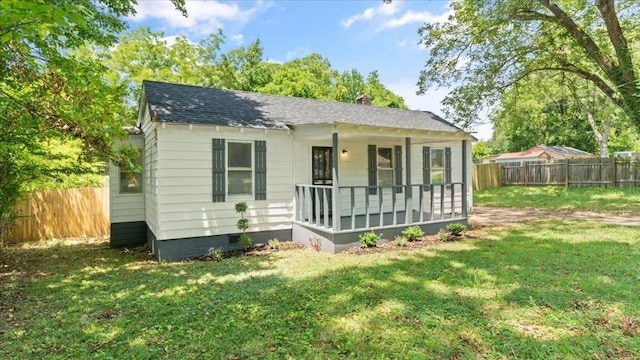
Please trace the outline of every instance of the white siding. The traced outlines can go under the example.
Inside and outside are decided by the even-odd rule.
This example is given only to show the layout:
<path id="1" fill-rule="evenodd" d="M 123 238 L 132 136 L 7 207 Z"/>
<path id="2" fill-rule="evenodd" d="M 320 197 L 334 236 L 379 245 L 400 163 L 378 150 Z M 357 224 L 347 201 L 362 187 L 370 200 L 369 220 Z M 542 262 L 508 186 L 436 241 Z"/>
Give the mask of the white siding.
<path id="1" fill-rule="evenodd" d="M 120 172 L 117 166 L 110 162 L 109 167 L 110 216 L 110 223 L 117 223 L 143 221 L 145 217 L 144 193 L 134 194 L 119 194 L 120 180 Z M 138 149 L 144 148 L 144 140 L 142 135 L 131 135 L 124 142 Z"/>
<path id="2" fill-rule="evenodd" d="M 159 142 L 157 159 L 160 169 L 158 181 L 158 210 L 160 230 L 156 235 L 159 240 L 237 233 L 236 223 L 240 216 L 233 210 L 236 202 L 245 201 L 249 208 L 246 216 L 250 222 L 249 231 L 258 231 L 290 229 L 293 216 L 293 171 L 294 167 L 292 141 L 291 136 L 282 131 L 270 131 L 234 128 L 194 125 L 183 125 L 167 124 L 157 127 Z M 227 197 L 226 201 L 214 203 L 212 199 L 212 138 L 223 138 L 227 141 L 246 141 L 265 140 L 267 147 L 267 200 L 256 201 L 253 196 L 247 197 Z"/>
<path id="3" fill-rule="evenodd" d="M 145 221 L 150 230 L 157 236 L 160 230 L 158 218 L 158 207 L 157 203 L 158 193 L 158 179 L 159 175 L 158 152 L 158 147 L 157 124 L 151 121 L 148 108 L 146 108 L 142 115 L 141 128 L 145 137 L 144 165 L 143 166 L 143 191 L 145 195 Z"/>

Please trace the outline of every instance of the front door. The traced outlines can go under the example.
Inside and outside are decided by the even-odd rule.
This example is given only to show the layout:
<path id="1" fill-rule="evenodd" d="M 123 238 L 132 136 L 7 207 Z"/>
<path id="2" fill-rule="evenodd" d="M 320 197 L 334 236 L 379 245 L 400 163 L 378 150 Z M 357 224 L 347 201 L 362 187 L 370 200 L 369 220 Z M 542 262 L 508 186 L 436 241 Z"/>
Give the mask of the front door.
<path id="1" fill-rule="evenodd" d="M 333 182 L 332 175 L 332 147 L 312 147 L 312 185 L 318 185 L 331 186 Z M 323 190 L 318 189 L 317 196 L 315 190 L 312 195 L 313 217 L 317 219 L 325 214 L 325 195 L 327 199 L 327 210 L 330 216 L 331 206 L 331 189 L 327 189 Z M 316 202 L 318 202 L 320 212 L 316 215 Z"/>
<path id="2" fill-rule="evenodd" d="M 332 147 L 312 147 L 312 185 L 332 185 Z"/>

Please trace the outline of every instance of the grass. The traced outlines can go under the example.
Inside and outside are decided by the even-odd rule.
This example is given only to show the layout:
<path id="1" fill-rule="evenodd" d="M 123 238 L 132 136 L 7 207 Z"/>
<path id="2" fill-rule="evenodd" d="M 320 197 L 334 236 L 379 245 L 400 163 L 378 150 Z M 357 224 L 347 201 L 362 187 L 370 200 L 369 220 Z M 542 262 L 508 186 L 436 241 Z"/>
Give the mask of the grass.
<path id="1" fill-rule="evenodd" d="M 473 239 L 409 251 L 380 252 L 366 255 L 325 254 L 307 250 L 284 251 L 256 257 L 248 256 L 213 262 L 157 263 L 139 251 L 110 250 L 105 242 L 47 243 L 5 249 L 0 255 L 0 305 L 0 359 L 128 358 L 305 359 L 348 358 L 361 359 L 412 358 L 457 359 L 640 358 L 640 235 L 637 228 L 586 222 L 549 220 L 472 231 Z"/>
<path id="2" fill-rule="evenodd" d="M 640 214 L 640 189 L 581 188 L 569 187 L 555 187 L 551 186 L 541 187 L 531 187 L 510 186 L 484 190 L 474 192 L 474 205 L 513 208 L 528 208 L 547 209 L 563 211 L 589 211 L 616 214 Z"/>

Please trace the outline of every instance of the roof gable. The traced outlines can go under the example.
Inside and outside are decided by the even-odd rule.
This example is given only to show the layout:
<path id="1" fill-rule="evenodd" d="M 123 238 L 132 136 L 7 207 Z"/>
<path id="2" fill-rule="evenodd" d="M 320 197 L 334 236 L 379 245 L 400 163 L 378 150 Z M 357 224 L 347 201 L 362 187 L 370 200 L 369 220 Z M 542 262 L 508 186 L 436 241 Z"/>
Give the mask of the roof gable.
<path id="1" fill-rule="evenodd" d="M 153 120 L 161 122 L 206 124 L 224 126 L 236 126 L 271 129 L 287 129 L 293 125 L 343 123 L 348 124 L 395 128 L 429 130 L 451 132 L 465 132 L 430 111 L 416 111 L 360 105 L 240 91 L 224 90 L 213 88 L 165 83 L 145 80 L 143 84 L 145 99 L 150 108 Z"/>

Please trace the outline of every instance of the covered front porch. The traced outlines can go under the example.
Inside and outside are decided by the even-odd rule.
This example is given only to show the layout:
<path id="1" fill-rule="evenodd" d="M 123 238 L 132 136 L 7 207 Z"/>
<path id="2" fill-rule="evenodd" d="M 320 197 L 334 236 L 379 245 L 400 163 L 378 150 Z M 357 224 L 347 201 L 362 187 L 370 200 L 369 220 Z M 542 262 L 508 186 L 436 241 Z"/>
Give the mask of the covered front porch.
<path id="1" fill-rule="evenodd" d="M 468 201 L 468 140 L 468 136 L 451 139 L 434 138 L 434 134 L 416 134 L 423 136 L 399 138 L 397 132 L 390 137 L 373 138 L 366 134 L 346 135 L 333 132 L 330 145 L 314 139 L 305 143 L 312 160 L 305 167 L 313 176 L 295 184 L 293 238 L 309 247 L 318 248 L 322 251 L 338 252 L 350 247 L 359 246 L 358 235 L 371 230 L 382 235 L 383 241 L 391 240 L 407 227 L 415 225 L 419 226 L 428 234 L 433 234 L 446 227 L 450 223 L 467 223 Z M 442 168 L 432 169 L 430 151 L 440 151 L 447 160 L 442 159 Z M 385 161 L 389 163 L 390 171 L 386 174 Z M 389 148 L 388 154 L 377 149 Z M 299 153 L 303 153 L 301 145 Z"/>

